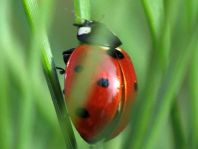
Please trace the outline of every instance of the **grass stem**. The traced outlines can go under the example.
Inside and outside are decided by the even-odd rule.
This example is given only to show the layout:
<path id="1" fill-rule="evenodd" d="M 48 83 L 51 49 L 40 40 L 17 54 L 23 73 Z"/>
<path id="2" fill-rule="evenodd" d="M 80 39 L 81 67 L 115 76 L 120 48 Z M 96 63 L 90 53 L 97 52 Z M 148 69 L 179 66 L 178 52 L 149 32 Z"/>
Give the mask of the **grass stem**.
<path id="1" fill-rule="evenodd" d="M 85 19 L 88 20 L 92 19 L 91 18 L 91 13 L 90 4 L 90 0 L 74 0 L 74 4 L 75 16 L 75 23 L 79 23 L 79 24 L 84 22 Z"/>
<path id="2" fill-rule="evenodd" d="M 173 105 L 172 110 L 171 108 L 171 112 L 170 114 L 172 127 L 175 143 L 175 148 L 184 149 L 186 149 L 186 139 L 183 131 L 183 127 L 182 125 L 180 111 L 177 99 L 176 99 L 174 104 Z"/>
<path id="3" fill-rule="evenodd" d="M 189 126 L 188 143 L 188 147 L 192 149 L 197 149 L 198 147 L 198 98 L 197 94 L 198 86 L 198 71 L 197 67 L 198 61 L 198 44 L 197 44 L 194 55 L 193 54 L 192 62 L 190 70 L 189 84 L 190 100 L 189 117 Z"/>
<path id="4" fill-rule="evenodd" d="M 69 149 L 75 149 L 76 147 L 76 142 L 74 134 L 69 117 L 67 113 L 67 111 L 64 100 L 62 91 L 58 78 L 55 65 L 51 51 L 48 39 L 46 34 L 44 25 L 40 23 L 46 23 L 40 20 L 44 18 L 38 18 L 41 16 L 37 13 L 39 12 L 41 13 L 36 0 L 23 0 L 23 5 L 25 10 L 34 34 L 37 38 L 38 36 L 38 41 L 37 41 L 40 46 L 41 51 L 42 55 L 42 65 L 43 69 L 47 82 L 52 98 L 57 115 L 62 132 L 65 139 L 66 147 Z M 47 3 L 43 5 L 46 5 L 47 8 Z"/>

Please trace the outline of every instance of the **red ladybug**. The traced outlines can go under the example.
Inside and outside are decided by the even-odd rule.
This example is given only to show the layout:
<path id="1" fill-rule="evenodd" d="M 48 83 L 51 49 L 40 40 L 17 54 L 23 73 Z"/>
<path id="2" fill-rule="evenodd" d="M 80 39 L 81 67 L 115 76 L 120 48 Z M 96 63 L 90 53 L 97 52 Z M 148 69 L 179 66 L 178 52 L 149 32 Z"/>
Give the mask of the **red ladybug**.
<path id="1" fill-rule="evenodd" d="M 77 38 L 82 43 L 77 47 L 63 52 L 63 57 L 66 64 L 66 68 L 64 84 L 64 90 L 67 107 L 74 125 L 83 139 L 90 143 L 93 143 L 102 139 L 106 140 L 116 136 L 126 127 L 128 119 L 128 115 L 131 109 L 131 105 L 135 97 L 137 89 L 137 82 L 134 68 L 129 56 L 123 49 L 119 48 L 121 42 L 118 37 L 111 32 L 105 25 L 99 22 L 91 21 L 86 21 L 82 24 L 75 24 L 78 28 Z"/>

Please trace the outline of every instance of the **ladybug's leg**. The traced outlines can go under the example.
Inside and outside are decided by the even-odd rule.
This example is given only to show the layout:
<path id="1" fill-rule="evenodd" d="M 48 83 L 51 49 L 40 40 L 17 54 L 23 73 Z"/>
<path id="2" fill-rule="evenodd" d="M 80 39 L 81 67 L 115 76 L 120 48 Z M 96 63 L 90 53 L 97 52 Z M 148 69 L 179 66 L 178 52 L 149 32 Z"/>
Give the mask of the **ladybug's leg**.
<path id="1" fill-rule="evenodd" d="M 73 48 L 65 51 L 63 51 L 62 55 L 63 53 L 63 59 L 66 65 L 71 54 L 74 50 L 76 48 Z M 60 67 L 56 67 L 57 70 L 58 68 L 60 75 L 61 73 L 61 75 L 65 73 L 65 70 L 64 69 Z"/>
<path id="2" fill-rule="evenodd" d="M 59 72 L 61 75 L 65 73 L 65 70 L 64 69 L 60 67 L 56 67 L 57 70 L 59 70 Z M 64 93 L 64 88 L 63 90 L 63 95 Z"/>
<path id="3" fill-rule="evenodd" d="M 74 50 L 76 48 L 72 48 L 63 52 L 63 59 L 65 63 L 66 65 L 70 56 Z"/>
<path id="4" fill-rule="evenodd" d="M 61 73 L 61 75 L 65 73 L 65 70 L 64 69 L 60 67 L 56 67 L 57 70 L 58 68 L 60 75 Z"/>

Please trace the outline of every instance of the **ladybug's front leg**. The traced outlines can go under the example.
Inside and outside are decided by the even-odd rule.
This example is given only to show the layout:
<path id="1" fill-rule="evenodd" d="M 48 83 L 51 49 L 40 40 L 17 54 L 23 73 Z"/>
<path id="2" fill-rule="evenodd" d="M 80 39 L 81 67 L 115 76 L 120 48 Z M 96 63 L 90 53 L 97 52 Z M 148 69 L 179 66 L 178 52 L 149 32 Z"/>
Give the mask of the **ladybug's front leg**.
<path id="1" fill-rule="evenodd" d="M 74 50 L 76 48 L 71 48 L 71 49 L 64 51 L 63 51 L 62 55 L 63 53 L 63 59 L 64 61 L 66 65 L 70 56 Z M 60 75 L 61 73 L 61 75 L 65 73 L 65 70 L 64 69 L 60 67 L 56 67 L 57 70 L 58 68 Z"/>
<path id="2" fill-rule="evenodd" d="M 66 65 L 70 56 L 74 50 L 76 48 L 72 48 L 63 52 L 63 59 L 65 63 Z"/>

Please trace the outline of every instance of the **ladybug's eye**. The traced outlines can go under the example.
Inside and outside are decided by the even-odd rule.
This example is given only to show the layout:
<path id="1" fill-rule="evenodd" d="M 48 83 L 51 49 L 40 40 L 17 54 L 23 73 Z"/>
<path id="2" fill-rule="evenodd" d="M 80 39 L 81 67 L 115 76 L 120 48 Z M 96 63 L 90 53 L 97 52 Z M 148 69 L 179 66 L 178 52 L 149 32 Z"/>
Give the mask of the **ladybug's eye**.
<path id="1" fill-rule="evenodd" d="M 78 35 L 89 34 L 91 31 L 91 27 L 80 27 L 78 31 Z"/>

